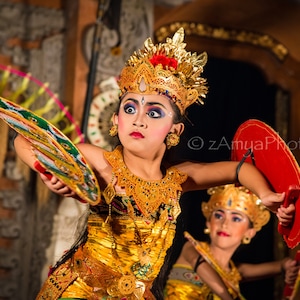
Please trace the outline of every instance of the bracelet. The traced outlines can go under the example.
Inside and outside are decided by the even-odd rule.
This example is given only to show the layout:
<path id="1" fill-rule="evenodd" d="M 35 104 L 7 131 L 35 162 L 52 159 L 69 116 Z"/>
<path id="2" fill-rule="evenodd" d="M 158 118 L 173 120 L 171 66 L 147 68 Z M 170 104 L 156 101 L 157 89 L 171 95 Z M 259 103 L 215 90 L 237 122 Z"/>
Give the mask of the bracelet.
<path id="1" fill-rule="evenodd" d="M 44 174 L 50 181 L 52 177 L 52 174 L 45 169 L 39 162 L 37 159 L 34 163 L 34 167 L 36 170 L 37 171 L 40 173 Z"/>
<path id="2" fill-rule="evenodd" d="M 196 262 L 193 270 L 195 271 L 193 272 L 197 272 L 197 269 L 199 266 L 201 264 L 205 261 L 203 257 L 200 255 L 199 255 Z"/>
<path id="3" fill-rule="evenodd" d="M 243 157 L 237 166 L 236 171 L 236 180 L 234 180 L 238 183 L 240 183 L 239 180 L 239 173 L 242 166 L 246 159 L 250 156 L 252 161 L 253 165 L 255 165 L 255 161 L 254 154 L 251 148 L 249 148 L 245 154 L 244 153 Z"/>

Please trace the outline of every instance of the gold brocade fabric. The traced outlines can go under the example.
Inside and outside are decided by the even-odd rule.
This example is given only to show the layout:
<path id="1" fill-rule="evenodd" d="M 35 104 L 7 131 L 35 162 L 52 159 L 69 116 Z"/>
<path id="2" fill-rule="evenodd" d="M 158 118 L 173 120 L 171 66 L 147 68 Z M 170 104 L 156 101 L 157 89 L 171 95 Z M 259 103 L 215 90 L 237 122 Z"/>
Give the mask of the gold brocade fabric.
<path id="1" fill-rule="evenodd" d="M 177 299 L 184 300 L 221 300 L 218 296 L 214 294 L 207 285 L 200 280 L 198 275 L 188 267 L 180 265 L 174 265 L 166 284 L 164 300 L 173 300 Z M 239 287 L 239 283 L 241 279 L 241 275 L 231 260 L 230 262 L 231 272 L 225 272 L 218 264 L 210 252 L 208 243 L 204 242 L 199 242 L 198 244 L 197 251 L 202 254 L 203 258 L 213 267 L 223 280 L 228 289 L 228 291 L 233 297 L 233 299 L 238 299 L 245 300 L 243 296 L 240 293 Z M 197 282 L 199 279 L 201 284 L 192 282 L 198 277 Z M 200 247 L 202 249 L 199 251 Z"/>
<path id="2" fill-rule="evenodd" d="M 155 188 L 153 192 L 158 197 L 157 202 L 159 206 L 146 217 L 139 208 L 135 200 L 137 188 L 134 193 L 129 193 L 126 187 L 126 195 L 117 195 L 112 192 L 113 197 L 107 205 L 103 200 L 99 205 L 91 207 L 91 212 L 88 219 L 87 235 L 87 241 L 77 249 L 73 256 L 54 270 L 42 288 L 37 299 L 47 299 L 52 300 L 62 298 L 78 298 L 91 300 L 110 299 L 135 300 L 144 299 L 151 300 L 155 299 L 150 290 L 153 282 L 162 267 L 166 253 L 172 244 L 176 227 L 176 218 L 178 214 L 178 198 L 180 194 L 181 184 L 187 177 L 173 167 L 172 172 L 173 183 L 165 184 L 166 193 L 159 194 Z M 123 177 L 123 172 L 117 172 L 117 168 L 122 169 L 124 165 L 123 160 L 119 161 L 118 150 L 109 157 L 118 162 L 118 167 L 112 163 L 113 173 Z M 130 181 L 125 180 L 125 185 L 133 183 L 137 185 L 139 179 L 132 174 Z M 159 188 L 164 187 L 164 179 L 155 182 Z M 176 198 L 164 199 L 165 195 L 169 196 L 175 194 Z M 171 193 L 168 189 L 176 187 L 176 193 Z M 179 179 L 174 186 L 175 178 Z"/>
<path id="3" fill-rule="evenodd" d="M 210 292 L 210 290 L 205 284 L 201 287 L 198 286 L 190 283 L 178 280 L 168 280 L 165 290 L 165 294 L 164 299 L 167 300 L 201 300 L 216 299 L 220 299 L 218 298 L 213 298 L 213 296 Z"/>
<path id="4" fill-rule="evenodd" d="M 103 217 L 93 214 L 89 217 L 88 226 L 89 236 L 87 242 L 77 250 L 73 257 L 61 266 L 49 277 L 48 284 L 45 286 L 37 299 L 57 299 L 55 294 L 53 294 L 51 283 L 55 286 L 59 285 L 59 290 L 64 291 L 58 295 L 62 298 L 105 299 L 102 297 L 109 297 L 109 299 L 125 299 L 129 300 L 144 299 L 150 300 L 155 299 L 150 290 L 153 281 L 157 275 L 164 261 L 167 249 L 171 246 L 175 232 L 175 225 L 168 222 L 160 230 L 147 221 L 141 219 L 136 221 L 142 234 L 144 240 L 148 239 L 152 249 L 148 249 L 149 260 L 145 265 L 141 265 L 139 257 L 140 249 L 140 245 L 135 244 L 135 227 L 130 219 L 125 217 L 116 218 L 112 229 L 114 233 L 115 241 L 115 247 L 112 251 L 112 244 L 110 240 L 110 229 Z M 60 282 L 64 282 L 64 286 L 60 286 Z"/>
<path id="5" fill-rule="evenodd" d="M 122 217 L 114 219 L 114 223 L 112 229 L 115 239 L 115 247 L 112 251 L 112 246 L 110 234 L 110 226 L 108 226 L 104 219 L 92 213 L 88 223 L 89 238 L 80 255 L 75 255 L 74 268 L 79 275 L 80 280 L 76 280 L 76 284 L 69 287 L 63 294 L 65 298 L 77 296 L 84 297 L 88 299 L 102 299 L 101 297 L 110 295 L 114 299 L 120 299 L 122 296 L 125 299 L 142 299 L 146 296 L 147 299 L 154 299 L 150 291 L 153 281 L 157 275 L 163 263 L 166 251 L 172 243 L 175 232 L 175 225 L 171 224 L 167 225 L 161 230 L 154 227 L 152 222 L 149 223 L 142 219 L 136 221 L 142 234 L 144 239 L 148 238 L 150 243 L 154 240 L 156 240 L 149 253 L 149 262 L 142 267 L 139 259 L 140 245 L 136 245 L 135 228 L 129 218 Z M 134 274 L 134 289 L 132 293 L 128 294 L 122 294 L 122 286 L 120 289 L 120 280 L 125 279 L 131 280 L 129 276 Z M 94 288 L 88 292 L 87 285 Z M 84 291 L 83 295 L 78 294 L 79 290 Z M 125 281 L 124 289 L 129 288 Z M 90 258 L 87 260 L 83 259 L 86 257 Z M 84 282 L 80 279 L 84 278 Z"/>

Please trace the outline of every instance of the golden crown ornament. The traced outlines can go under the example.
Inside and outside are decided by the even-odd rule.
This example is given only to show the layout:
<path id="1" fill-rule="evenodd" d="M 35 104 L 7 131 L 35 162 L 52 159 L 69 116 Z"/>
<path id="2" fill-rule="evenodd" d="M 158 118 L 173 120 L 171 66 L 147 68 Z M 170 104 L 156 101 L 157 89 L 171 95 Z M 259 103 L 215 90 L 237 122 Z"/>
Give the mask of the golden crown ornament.
<path id="1" fill-rule="evenodd" d="M 144 43 L 144 47 L 133 54 L 126 63 L 121 72 L 119 83 L 121 92 L 121 96 L 128 92 L 143 94 L 162 94 L 168 96 L 178 107 L 182 115 L 183 115 L 187 107 L 196 102 L 203 104 L 203 100 L 207 93 L 206 79 L 200 76 L 207 61 L 207 56 L 206 52 L 199 54 L 185 51 L 186 44 L 183 43 L 184 37 L 184 31 L 181 27 L 174 35 L 173 38 L 167 38 L 165 43 L 154 44 L 149 37 Z"/>
<path id="2" fill-rule="evenodd" d="M 270 217 L 270 213 L 261 202 L 261 200 L 254 194 L 249 191 L 249 190 L 242 186 L 237 187 L 233 184 L 229 184 L 227 185 L 210 188 L 207 192 L 211 195 L 209 201 L 202 203 L 202 211 L 204 215 L 207 220 L 209 219 L 213 211 L 219 208 L 236 210 L 241 212 L 245 214 L 250 220 L 253 224 L 254 229 L 258 231 L 269 221 Z"/>

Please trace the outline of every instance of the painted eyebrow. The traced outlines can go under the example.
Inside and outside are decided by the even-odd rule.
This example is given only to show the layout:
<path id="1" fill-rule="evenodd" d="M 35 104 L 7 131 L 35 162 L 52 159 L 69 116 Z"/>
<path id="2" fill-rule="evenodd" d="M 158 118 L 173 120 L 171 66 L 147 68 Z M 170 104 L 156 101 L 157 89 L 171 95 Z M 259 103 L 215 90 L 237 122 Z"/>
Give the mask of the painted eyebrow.
<path id="1" fill-rule="evenodd" d="M 152 106 L 155 105 L 160 106 L 166 109 L 166 108 L 162 103 L 158 102 L 146 102 L 147 107 L 148 106 Z M 133 98 L 127 98 L 125 101 L 129 100 L 137 104 L 138 105 L 140 104 L 138 100 Z"/>

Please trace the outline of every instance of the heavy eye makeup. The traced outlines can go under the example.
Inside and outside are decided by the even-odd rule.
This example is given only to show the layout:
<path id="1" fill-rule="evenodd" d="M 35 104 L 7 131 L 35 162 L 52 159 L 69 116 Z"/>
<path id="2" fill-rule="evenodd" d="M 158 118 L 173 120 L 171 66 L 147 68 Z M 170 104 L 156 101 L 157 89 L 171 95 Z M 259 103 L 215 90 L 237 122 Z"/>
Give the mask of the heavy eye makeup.
<path id="1" fill-rule="evenodd" d="M 123 105 L 123 109 L 125 113 L 130 114 L 134 114 L 137 110 L 136 104 L 133 102 L 127 102 Z"/>
<path id="2" fill-rule="evenodd" d="M 159 107 L 154 106 L 150 106 L 147 110 L 146 114 L 151 118 L 161 118 L 165 116 L 166 115 L 164 111 Z"/>
<path id="3" fill-rule="evenodd" d="M 147 101 L 145 105 L 142 105 L 146 107 L 146 115 L 154 119 L 162 118 L 166 116 L 166 113 L 164 109 L 164 106 L 159 103 L 148 102 Z M 138 101 L 134 99 L 128 98 L 123 105 L 123 109 L 125 113 L 130 114 L 135 114 L 138 110 L 140 105 Z M 172 114 L 169 115 L 172 116 Z"/>
<path id="4" fill-rule="evenodd" d="M 218 219 L 223 219 L 224 218 L 224 214 L 226 214 L 221 210 L 216 210 L 218 211 L 214 211 L 212 214 L 212 218 L 213 216 L 214 218 L 220 220 Z"/>
<path id="5" fill-rule="evenodd" d="M 236 223 L 243 222 L 245 219 L 246 218 L 242 215 L 236 212 L 230 212 L 230 217 L 232 221 Z M 216 210 L 218 211 L 214 211 L 212 215 L 215 219 L 220 220 L 225 218 L 225 214 L 227 214 L 222 210 Z"/>
<path id="6" fill-rule="evenodd" d="M 236 213 L 232 213 L 231 217 L 233 222 L 237 222 L 238 223 L 243 222 L 245 218 L 241 215 Z"/>

